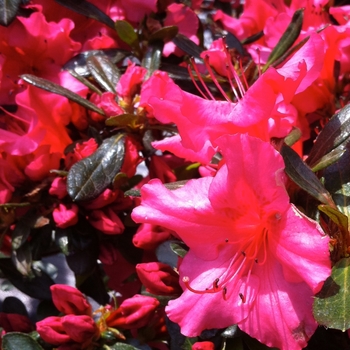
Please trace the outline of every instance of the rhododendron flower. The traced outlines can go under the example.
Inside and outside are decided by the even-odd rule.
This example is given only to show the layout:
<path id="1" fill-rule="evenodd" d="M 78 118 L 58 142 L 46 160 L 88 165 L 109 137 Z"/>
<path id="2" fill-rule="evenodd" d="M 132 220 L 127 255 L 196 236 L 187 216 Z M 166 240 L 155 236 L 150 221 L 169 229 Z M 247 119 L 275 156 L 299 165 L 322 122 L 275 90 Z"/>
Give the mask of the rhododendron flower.
<path id="1" fill-rule="evenodd" d="M 245 332 L 267 345 L 282 349 L 299 350 L 306 345 L 317 326 L 312 314 L 313 295 L 321 289 L 324 280 L 330 275 L 330 262 L 328 248 L 328 239 L 323 233 L 319 225 L 299 212 L 294 205 L 290 204 L 288 195 L 284 187 L 284 163 L 282 157 L 270 144 L 245 134 L 225 135 L 216 141 L 226 162 L 218 171 L 214 178 L 208 177 L 189 181 L 184 187 L 173 191 L 168 190 L 157 180 L 153 180 L 141 189 L 142 205 L 134 209 L 132 216 L 135 221 L 160 225 L 175 231 L 190 248 L 179 268 L 184 293 L 178 299 L 170 301 L 166 311 L 171 320 L 180 325 L 182 333 L 187 336 L 198 336 L 204 329 L 221 328 L 236 324 Z"/>
<path id="2" fill-rule="evenodd" d="M 11 313 L 0 312 L 0 327 L 4 329 L 7 332 L 19 332 L 28 333 L 32 331 L 33 330 L 33 326 L 28 316 L 23 315 L 19 314 Z"/>

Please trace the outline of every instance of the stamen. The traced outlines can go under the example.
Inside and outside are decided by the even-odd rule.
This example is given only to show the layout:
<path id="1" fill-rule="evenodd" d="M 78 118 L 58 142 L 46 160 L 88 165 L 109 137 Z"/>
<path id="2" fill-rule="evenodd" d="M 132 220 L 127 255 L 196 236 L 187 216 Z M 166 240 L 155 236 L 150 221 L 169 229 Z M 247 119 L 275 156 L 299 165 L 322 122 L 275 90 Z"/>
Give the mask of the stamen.
<path id="1" fill-rule="evenodd" d="M 262 74 L 261 65 L 260 60 L 261 62 L 260 57 L 261 59 L 260 55 L 260 51 L 258 47 L 256 50 L 256 51 L 258 55 L 258 70 L 259 78 Z"/>
<path id="2" fill-rule="evenodd" d="M 222 291 L 223 297 L 223 298 L 226 302 L 227 298 L 227 288 L 225 287 L 224 286 Z"/>
<path id="3" fill-rule="evenodd" d="M 246 88 L 248 91 L 249 87 L 246 77 L 244 73 L 244 71 L 242 63 L 242 59 L 239 59 L 239 63 L 241 72 L 241 76 L 243 77 L 244 84 L 245 82 Z"/>
<path id="4" fill-rule="evenodd" d="M 207 97 L 202 90 L 201 90 L 194 77 L 191 69 L 191 65 L 188 65 L 188 71 L 192 81 L 195 86 L 204 99 L 208 99 Z"/>
<path id="5" fill-rule="evenodd" d="M 216 77 L 212 69 L 209 64 L 209 57 L 210 56 L 206 55 L 204 61 L 207 69 L 212 80 L 223 96 L 226 100 L 228 102 L 232 102 L 229 98 L 226 93 L 222 88 L 218 82 Z"/>
<path id="6" fill-rule="evenodd" d="M 205 90 L 208 94 L 212 100 L 215 100 L 214 96 L 212 94 L 202 78 L 197 66 L 195 62 L 193 56 L 190 60 L 191 64 L 194 69 L 196 73 L 198 78 Z"/>

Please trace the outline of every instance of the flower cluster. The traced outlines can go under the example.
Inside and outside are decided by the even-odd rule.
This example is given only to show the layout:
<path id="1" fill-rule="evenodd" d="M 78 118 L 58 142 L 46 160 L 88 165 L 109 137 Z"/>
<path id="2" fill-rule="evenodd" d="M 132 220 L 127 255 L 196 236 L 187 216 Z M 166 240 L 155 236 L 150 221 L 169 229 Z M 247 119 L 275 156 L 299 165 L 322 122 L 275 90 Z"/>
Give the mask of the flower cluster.
<path id="1" fill-rule="evenodd" d="M 349 141 L 350 8 L 327 0 L 189 1 L 155 0 L 68 1 L 34 0 L 4 5 L 0 10 L 0 230 L 0 271 L 12 294 L 2 301 L 0 311 L 1 343 L 5 349 L 19 343 L 37 349 L 172 349 L 213 350 L 273 347 L 282 350 L 319 349 L 320 342 L 335 342 L 339 350 L 350 348 L 347 282 L 350 278 L 349 191 L 350 177 Z M 63 284 L 62 274 L 70 275 Z"/>

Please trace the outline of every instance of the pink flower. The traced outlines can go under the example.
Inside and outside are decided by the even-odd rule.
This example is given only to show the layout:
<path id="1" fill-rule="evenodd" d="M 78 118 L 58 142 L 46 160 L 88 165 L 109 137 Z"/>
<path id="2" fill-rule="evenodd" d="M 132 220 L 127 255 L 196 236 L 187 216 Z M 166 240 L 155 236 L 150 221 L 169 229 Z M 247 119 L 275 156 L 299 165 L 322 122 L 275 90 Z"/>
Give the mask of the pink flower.
<path id="1" fill-rule="evenodd" d="M 291 204 L 284 187 L 284 165 L 281 155 L 269 144 L 251 136 L 238 134 L 223 136 L 217 142 L 226 163 L 220 168 L 214 178 L 208 177 L 190 181 L 182 188 L 173 191 L 167 190 L 158 180 L 153 180 L 142 188 L 142 205 L 134 209 L 132 216 L 135 221 L 161 225 L 176 232 L 190 248 L 179 269 L 184 291 L 180 298 L 170 301 L 166 311 L 170 319 L 180 325 L 182 333 L 187 336 L 198 336 L 204 329 L 221 328 L 236 324 L 244 331 L 269 346 L 292 350 L 299 350 L 304 347 L 317 326 L 312 314 L 313 295 L 321 289 L 324 280 L 330 275 L 330 263 L 327 238 L 318 224 L 302 214 Z"/>
<path id="2" fill-rule="evenodd" d="M 92 226 L 106 234 L 111 234 L 111 235 L 123 233 L 124 229 L 124 225 L 112 207 L 108 207 L 101 210 L 95 210 L 90 213 L 88 219 Z"/>

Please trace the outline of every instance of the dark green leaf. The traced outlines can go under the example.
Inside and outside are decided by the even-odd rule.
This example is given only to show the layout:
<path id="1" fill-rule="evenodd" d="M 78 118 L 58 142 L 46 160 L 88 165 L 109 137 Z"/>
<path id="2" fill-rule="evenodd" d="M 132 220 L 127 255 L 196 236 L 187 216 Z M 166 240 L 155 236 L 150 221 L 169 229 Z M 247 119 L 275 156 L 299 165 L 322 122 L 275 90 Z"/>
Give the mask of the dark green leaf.
<path id="1" fill-rule="evenodd" d="M 141 197 L 141 191 L 137 189 L 129 189 L 131 190 L 127 190 L 124 194 L 125 196 L 136 197 Z"/>
<path id="2" fill-rule="evenodd" d="M 43 350 L 43 349 L 33 338 L 26 334 L 17 332 L 12 332 L 4 335 L 2 339 L 2 349 L 5 350 Z"/>
<path id="3" fill-rule="evenodd" d="M 191 56 L 191 57 L 200 58 L 200 55 L 204 50 L 183 34 L 177 34 L 175 38 L 172 40 L 176 46 L 186 53 L 187 54 Z"/>
<path id="4" fill-rule="evenodd" d="M 324 171 L 324 181 L 326 189 L 330 192 L 337 207 L 342 213 L 348 217 L 350 217 L 350 144 L 348 143 L 345 147 L 346 151 L 343 155 L 339 160 L 339 161 L 327 167 Z"/>
<path id="5" fill-rule="evenodd" d="M 244 333 L 243 334 L 243 341 L 246 345 L 248 350 L 279 350 L 276 348 L 272 348 L 265 345 L 261 343 L 257 340 L 256 339 L 249 336 L 248 334 Z"/>
<path id="6" fill-rule="evenodd" d="M 148 39 L 149 43 L 153 43 L 155 41 L 161 40 L 165 42 L 171 41 L 178 33 L 178 27 L 176 26 L 165 26 L 167 27 L 163 27 L 152 34 Z"/>
<path id="7" fill-rule="evenodd" d="M 54 284 L 54 281 L 43 271 L 39 269 L 32 269 L 32 274 L 34 277 L 29 278 L 21 275 L 17 270 L 10 259 L 6 258 L 0 260 L 0 269 L 8 280 L 17 288 L 24 293 L 34 298 L 46 300 L 51 300 L 51 295 L 50 286 Z"/>
<path id="8" fill-rule="evenodd" d="M 87 66 L 91 74 L 100 85 L 107 91 L 114 93 L 116 92 L 116 86 L 120 78 L 120 73 L 117 67 L 105 56 L 91 56 L 87 58 Z"/>
<path id="9" fill-rule="evenodd" d="M 12 260 L 16 268 L 23 276 L 30 277 L 32 276 L 31 265 L 32 267 L 32 256 L 31 252 L 30 245 L 27 241 L 26 243 L 16 250 L 12 250 Z"/>
<path id="10" fill-rule="evenodd" d="M 16 16 L 18 10 L 21 3 L 21 0 L 0 0 L 0 25 L 7 27 L 14 19 Z"/>
<path id="11" fill-rule="evenodd" d="M 40 321 L 50 316 L 58 316 L 60 312 L 59 312 L 53 303 L 52 300 L 46 300 L 42 301 L 38 304 L 36 312 L 36 322 Z"/>
<path id="12" fill-rule="evenodd" d="M 321 211 L 327 215 L 331 220 L 339 226 L 342 227 L 347 230 L 348 228 L 348 217 L 336 209 L 331 207 L 327 205 L 319 205 L 318 207 L 320 211 Z"/>
<path id="13" fill-rule="evenodd" d="M 241 41 L 242 45 L 247 45 L 252 43 L 258 40 L 262 37 L 264 36 L 264 32 L 262 31 L 261 31 L 257 33 L 252 35 L 245 39 L 244 39 Z"/>
<path id="14" fill-rule="evenodd" d="M 317 161 L 315 165 L 311 168 L 313 172 L 317 172 L 323 169 L 324 169 L 338 161 L 343 155 L 346 151 L 347 150 L 341 144 L 339 147 L 335 149 L 328 153 Z"/>
<path id="15" fill-rule="evenodd" d="M 228 33 L 225 37 L 225 42 L 228 48 L 237 50 L 238 53 L 242 56 L 244 56 L 245 52 L 245 50 L 242 44 L 238 38 L 233 34 L 232 33 Z"/>
<path id="16" fill-rule="evenodd" d="M 82 15 L 93 19 L 103 23 L 110 27 L 110 28 L 114 29 L 114 21 L 97 7 L 91 3 L 87 1 L 82 0 L 76 1 L 78 0 L 55 0 L 56 2 L 65 7 Z"/>
<path id="17" fill-rule="evenodd" d="M 72 70 L 81 76 L 85 76 L 85 77 L 90 75 L 90 71 L 87 67 L 87 59 L 92 56 L 107 56 L 112 63 L 115 64 L 121 61 L 126 57 L 131 55 L 131 52 L 126 50 L 120 49 L 105 49 L 103 50 L 92 50 L 83 52 L 71 58 L 63 67 L 63 69 L 68 70 Z"/>
<path id="18" fill-rule="evenodd" d="M 102 95 L 102 91 L 98 88 L 89 80 L 83 76 L 79 75 L 75 70 L 68 69 L 68 72 L 75 78 L 88 88 L 96 93 L 101 96 Z"/>
<path id="19" fill-rule="evenodd" d="M 156 41 L 154 42 L 148 46 L 146 54 L 145 54 L 142 62 L 142 66 L 146 68 L 148 70 L 146 75 L 144 79 L 147 80 L 153 73 L 155 71 L 159 69 L 161 61 L 163 47 L 163 43 L 160 41 Z"/>
<path id="20" fill-rule="evenodd" d="M 133 48 L 137 48 L 138 46 L 138 36 L 134 28 L 131 24 L 124 20 L 117 20 L 115 23 L 115 28 L 118 34 L 119 38 Z"/>
<path id="21" fill-rule="evenodd" d="M 29 74 L 21 75 L 21 78 L 28 83 L 47 91 L 63 96 L 83 106 L 84 107 L 104 116 L 105 115 L 102 109 L 99 108 L 89 101 L 83 98 L 79 95 L 59 85 L 42 78 Z"/>
<path id="22" fill-rule="evenodd" d="M 171 250 L 177 255 L 182 258 L 184 258 L 188 251 L 188 248 L 184 243 L 180 242 L 171 242 L 170 245 Z"/>
<path id="23" fill-rule="evenodd" d="M 326 190 L 317 177 L 312 171 L 302 160 L 295 151 L 288 146 L 284 144 L 281 150 L 281 154 L 284 160 L 285 164 L 285 170 L 288 175 L 297 185 L 317 199 L 322 203 L 327 204 L 332 206 L 333 202 L 331 197 L 328 191 Z"/>
<path id="24" fill-rule="evenodd" d="M 313 307 L 314 317 L 319 324 L 332 328 L 338 329 L 344 332 L 350 328 L 350 267 L 349 269 L 350 262 L 350 258 L 344 258 L 335 264 L 335 265 L 332 269 L 332 275 L 326 280 L 322 289 L 316 296 Z"/>
<path id="25" fill-rule="evenodd" d="M 15 297 L 14 297 L 10 296 L 12 297 L 7 297 L 3 300 L 2 307 L 2 312 L 7 313 L 17 314 L 25 316 L 28 316 L 28 313 L 25 306 L 21 300 Z"/>
<path id="26" fill-rule="evenodd" d="M 310 167 L 314 167 L 319 161 L 322 157 L 340 145 L 349 138 L 350 134 L 350 104 L 342 108 L 339 112 L 335 114 L 325 126 L 318 136 L 311 150 L 306 162 Z"/>
<path id="27" fill-rule="evenodd" d="M 131 345 L 123 343 L 115 343 L 114 345 L 110 345 L 109 344 L 108 349 L 113 350 L 139 350 L 139 349 Z"/>
<path id="28" fill-rule="evenodd" d="M 304 8 L 296 10 L 293 16 L 291 22 L 277 44 L 272 51 L 269 56 L 267 62 L 263 68 L 264 72 L 270 65 L 284 54 L 286 53 L 288 49 L 292 46 L 297 38 L 298 38 L 302 28 L 304 12 Z"/>
<path id="29" fill-rule="evenodd" d="M 77 201 L 94 199 L 106 189 L 112 182 L 117 173 L 119 172 L 123 164 L 125 149 L 124 140 L 125 142 L 125 134 L 118 134 L 103 141 L 102 145 L 90 156 L 78 162 L 71 167 L 67 177 L 67 190 L 73 201 Z"/>

